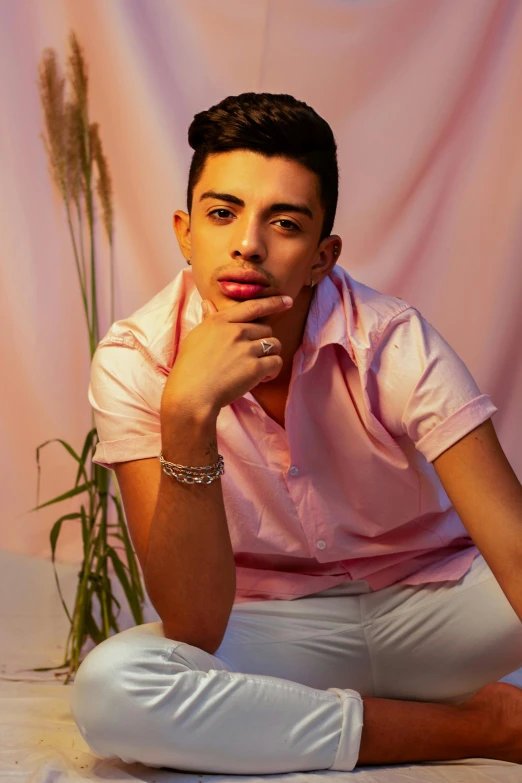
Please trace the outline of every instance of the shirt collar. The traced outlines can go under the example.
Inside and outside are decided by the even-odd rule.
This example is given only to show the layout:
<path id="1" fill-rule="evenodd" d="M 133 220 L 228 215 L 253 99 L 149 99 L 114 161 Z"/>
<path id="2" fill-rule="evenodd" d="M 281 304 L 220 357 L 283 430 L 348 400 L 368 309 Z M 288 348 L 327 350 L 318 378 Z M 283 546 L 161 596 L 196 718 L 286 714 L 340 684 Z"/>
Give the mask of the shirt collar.
<path id="1" fill-rule="evenodd" d="M 303 370 L 308 369 L 314 361 L 320 349 L 330 344 L 339 344 L 347 351 L 353 362 L 357 364 L 354 350 L 350 337 L 354 334 L 356 318 L 356 311 L 351 288 L 351 278 L 345 270 L 341 267 L 334 266 L 329 273 L 316 287 L 310 306 L 302 342 L 302 347 L 305 357 Z"/>

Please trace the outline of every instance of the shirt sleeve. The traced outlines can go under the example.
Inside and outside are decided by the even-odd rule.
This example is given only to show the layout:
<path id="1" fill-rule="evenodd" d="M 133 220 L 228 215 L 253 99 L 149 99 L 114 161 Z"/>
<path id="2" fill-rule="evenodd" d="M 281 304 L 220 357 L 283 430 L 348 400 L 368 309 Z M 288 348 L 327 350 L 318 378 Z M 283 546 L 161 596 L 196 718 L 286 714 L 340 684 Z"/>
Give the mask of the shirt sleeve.
<path id="1" fill-rule="evenodd" d="M 370 382 L 377 405 L 376 414 L 394 437 L 409 436 L 419 450 L 430 463 L 451 446 L 498 411 L 488 394 L 482 394 L 464 362 L 434 327 L 414 308 L 408 308 L 391 321 L 376 351 L 371 364 Z"/>
<path id="2" fill-rule="evenodd" d="M 92 407 L 99 441 L 92 461 L 108 469 L 113 469 L 116 463 L 159 456 L 161 447 L 160 407 L 164 384 L 151 359 L 137 348 L 121 342 L 98 345 L 92 360 L 88 398 Z"/>

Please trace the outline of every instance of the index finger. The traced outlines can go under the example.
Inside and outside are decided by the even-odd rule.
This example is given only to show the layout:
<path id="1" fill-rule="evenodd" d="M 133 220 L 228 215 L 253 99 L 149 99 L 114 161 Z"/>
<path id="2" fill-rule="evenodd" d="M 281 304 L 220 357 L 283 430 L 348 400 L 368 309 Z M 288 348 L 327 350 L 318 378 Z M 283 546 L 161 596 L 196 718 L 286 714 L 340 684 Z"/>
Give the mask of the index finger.
<path id="1" fill-rule="evenodd" d="M 248 299 L 237 303 L 237 305 L 223 312 L 229 321 L 233 323 L 251 321 L 265 316 L 274 312 L 283 311 L 287 310 L 293 303 L 292 297 L 285 295 L 276 295 L 268 297 Z"/>

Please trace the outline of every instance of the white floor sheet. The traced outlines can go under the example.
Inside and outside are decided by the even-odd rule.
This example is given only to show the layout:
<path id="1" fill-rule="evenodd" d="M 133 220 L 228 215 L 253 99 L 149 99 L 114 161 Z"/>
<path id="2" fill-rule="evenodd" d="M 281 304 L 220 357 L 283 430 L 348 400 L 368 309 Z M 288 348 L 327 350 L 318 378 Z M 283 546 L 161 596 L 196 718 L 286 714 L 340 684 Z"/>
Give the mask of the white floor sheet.
<path id="1" fill-rule="evenodd" d="M 72 684 L 65 685 L 55 672 L 32 672 L 31 668 L 57 666 L 63 661 L 64 648 L 69 626 L 58 593 L 51 562 L 0 550 L 0 779 L 15 783 L 74 783 L 87 780 L 109 781 L 145 781 L 149 783 L 202 783 L 264 780 L 305 782 L 325 780 L 363 783 L 522 783 L 522 765 L 479 759 L 467 759 L 463 761 L 356 768 L 352 774 L 326 771 L 263 776 L 207 775 L 148 768 L 143 765 L 101 760 L 92 754 L 77 729 L 69 710 L 69 694 Z M 63 594 L 69 609 L 74 597 L 78 566 L 58 563 L 57 569 Z M 122 604 L 121 631 L 133 624 L 116 584 L 114 591 Z M 522 669 L 503 679 L 522 688 Z M 145 610 L 145 622 L 159 619 L 150 603 Z"/>

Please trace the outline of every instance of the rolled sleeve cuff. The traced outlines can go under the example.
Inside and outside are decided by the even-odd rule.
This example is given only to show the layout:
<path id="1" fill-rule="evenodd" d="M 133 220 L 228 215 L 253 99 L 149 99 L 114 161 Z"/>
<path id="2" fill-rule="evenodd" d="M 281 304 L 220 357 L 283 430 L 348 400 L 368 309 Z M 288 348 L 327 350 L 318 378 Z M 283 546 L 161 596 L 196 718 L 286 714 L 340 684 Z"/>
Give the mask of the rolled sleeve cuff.
<path id="1" fill-rule="evenodd" d="M 492 416 L 498 409 L 487 394 L 482 394 L 469 402 L 438 425 L 419 440 L 416 444 L 416 448 L 424 455 L 428 462 L 433 462 L 437 457 L 476 427 Z"/>
<path id="2" fill-rule="evenodd" d="M 113 441 L 107 441 L 98 443 L 93 457 L 93 462 L 106 468 L 112 470 L 117 463 L 140 459 L 150 458 L 159 456 L 161 449 L 161 433 L 157 433 Z"/>
<path id="3" fill-rule="evenodd" d="M 327 690 L 337 694 L 341 700 L 342 718 L 342 723 L 339 743 L 334 762 L 330 769 L 340 771 L 352 771 L 356 765 L 359 756 L 363 723 L 363 702 L 359 693 L 351 689 L 328 688 Z"/>

